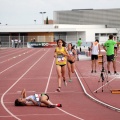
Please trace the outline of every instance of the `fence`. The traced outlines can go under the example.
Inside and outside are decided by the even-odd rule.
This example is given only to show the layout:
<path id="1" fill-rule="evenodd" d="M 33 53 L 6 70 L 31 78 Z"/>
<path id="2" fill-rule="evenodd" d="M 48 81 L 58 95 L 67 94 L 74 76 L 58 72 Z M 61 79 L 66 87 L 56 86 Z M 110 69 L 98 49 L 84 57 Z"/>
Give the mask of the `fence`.
<path id="1" fill-rule="evenodd" d="M 17 45 L 17 47 L 27 47 L 27 42 L 33 42 L 31 41 L 40 42 L 54 42 L 59 39 L 63 39 L 66 43 L 73 43 L 71 44 L 76 45 L 77 39 L 77 37 L 75 36 L 66 36 L 68 35 L 60 36 L 55 36 L 57 35 L 53 36 L 11 36 L 5 35 L 7 36 L 0 36 L 1 45 L 0 46 L 2 47 L 15 47 L 15 43 L 14 46 L 12 44 L 12 40 L 19 39 L 17 40 L 21 40 L 21 44 Z M 90 42 L 87 42 L 87 45 L 86 42 L 83 41 L 82 44 L 82 46 L 89 46 L 90 44 Z"/>

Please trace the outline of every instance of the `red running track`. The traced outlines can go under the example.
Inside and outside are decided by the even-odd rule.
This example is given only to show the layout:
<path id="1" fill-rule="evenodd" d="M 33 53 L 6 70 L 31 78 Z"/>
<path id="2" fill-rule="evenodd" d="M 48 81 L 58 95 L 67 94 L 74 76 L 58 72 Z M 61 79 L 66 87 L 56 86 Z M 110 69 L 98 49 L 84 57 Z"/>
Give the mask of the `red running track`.
<path id="1" fill-rule="evenodd" d="M 83 91 L 75 74 L 72 75 L 73 82 L 68 82 L 68 86 L 66 88 L 63 83 L 62 86 L 62 92 L 58 93 L 55 92 L 55 91 L 57 87 L 57 79 L 56 68 L 53 56 L 54 50 L 53 48 L 49 49 L 50 48 L 42 49 L 44 48 L 32 49 L 24 48 L 26 49 L 1 49 L 0 52 L 0 95 L 1 99 L 0 110 L 0 120 L 15 120 L 13 119 L 22 120 L 27 120 L 27 119 L 31 120 L 33 119 L 38 120 L 42 119 L 43 120 L 47 120 L 47 119 L 51 120 L 55 119 L 56 120 L 97 120 L 119 120 L 120 116 L 120 113 L 117 112 L 113 110 L 109 109 L 102 105 L 97 103 L 86 96 Z M 50 97 L 50 101 L 53 103 L 62 103 L 63 107 L 61 108 L 56 108 L 52 109 L 34 106 L 26 107 L 15 107 L 14 104 L 14 100 L 19 97 L 20 92 L 24 87 L 28 91 L 28 95 L 35 93 L 39 93 L 46 92 L 48 93 Z M 94 79 L 91 79 L 99 75 L 99 73 L 95 76 L 90 74 L 90 61 L 76 61 L 76 70 L 84 85 L 89 94 L 93 95 L 92 91 L 96 89 L 95 86 L 96 88 L 97 81 L 94 86 Z M 98 93 L 97 96 L 103 100 L 104 96 L 108 93 Z M 67 72 L 66 75 L 67 77 Z M 68 76 L 67 79 L 68 81 Z M 89 81 L 91 80 L 92 82 Z M 85 83 L 83 82 L 86 81 Z"/>

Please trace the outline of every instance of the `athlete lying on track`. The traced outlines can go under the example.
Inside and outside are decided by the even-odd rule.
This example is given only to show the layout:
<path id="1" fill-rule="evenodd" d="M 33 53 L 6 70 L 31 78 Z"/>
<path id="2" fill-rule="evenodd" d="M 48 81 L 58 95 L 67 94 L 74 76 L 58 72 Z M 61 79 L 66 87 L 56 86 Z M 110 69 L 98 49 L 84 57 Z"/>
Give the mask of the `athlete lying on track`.
<path id="1" fill-rule="evenodd" d="M 49 101 L 49 96 L 46 94 L 45 93 L 41 94 L 36 94 L 28 96 L 26 96 L 26 91 L 24 88 L 21 93 L 21 96 L 17 99 L 16 99 L 14 104 L 16 105 L 14 106 L 33 106 L 48 107 L 49 108 L 62 107 L 62 105 L 60 104 L 51 104 Z"/>

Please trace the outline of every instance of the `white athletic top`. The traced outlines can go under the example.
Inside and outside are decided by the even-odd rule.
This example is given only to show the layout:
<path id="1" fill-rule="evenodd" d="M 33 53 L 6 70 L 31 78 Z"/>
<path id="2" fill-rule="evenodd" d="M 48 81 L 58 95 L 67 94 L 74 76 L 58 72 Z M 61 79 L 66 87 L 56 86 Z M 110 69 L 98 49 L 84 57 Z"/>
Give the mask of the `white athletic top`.
<path id="1" fill-rule="evenodd" d="M 99 54 L 98 51 L 98 47 L 99 43 L 95 42 L 93 42 L 93 44 L 91 54 L 94 55 L 98 55 Z"/>
<path id="2" fill-rule="evenodd" d="M 68 50 L 69 55 L 72 55 L 73 57 L 73 52 L 70 50 Z"/>
<path id="3" fill-rule="evenodd" d="M 25 98 L 26 100 L 31 98 L 33 100 L 37 102 L 38 106 L 40 106 L 40 99 L 39 101 L 40 95 L 38 94 L 33 94 L 35 95 L 31 95 Z M 31 104 L 32 106 L 33 104 L 33 102 L 31 101 L 26 101 L 26 102 Z"/>

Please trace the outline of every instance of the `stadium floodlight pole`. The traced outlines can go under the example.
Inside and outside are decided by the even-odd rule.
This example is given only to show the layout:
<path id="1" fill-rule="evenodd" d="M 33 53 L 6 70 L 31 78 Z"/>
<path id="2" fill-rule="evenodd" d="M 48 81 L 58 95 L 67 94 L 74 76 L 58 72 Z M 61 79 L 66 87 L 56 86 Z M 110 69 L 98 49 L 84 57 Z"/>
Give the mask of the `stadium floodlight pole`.
<path id="1" fill-rule="evenodd" d="M 47 12 L 40 12 L 38 13 L 42 14 L 42 24 L 44 24 L 44 14 Z"/>

